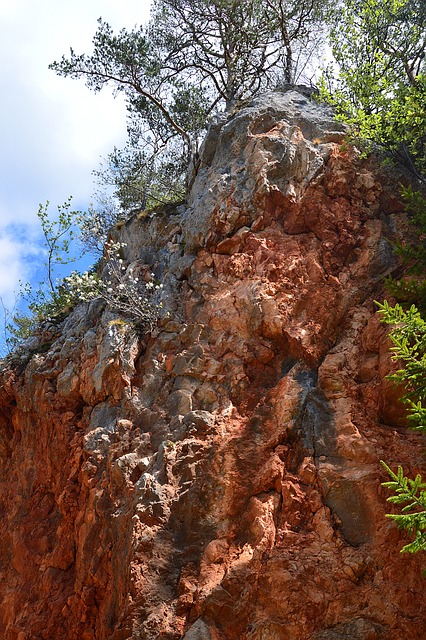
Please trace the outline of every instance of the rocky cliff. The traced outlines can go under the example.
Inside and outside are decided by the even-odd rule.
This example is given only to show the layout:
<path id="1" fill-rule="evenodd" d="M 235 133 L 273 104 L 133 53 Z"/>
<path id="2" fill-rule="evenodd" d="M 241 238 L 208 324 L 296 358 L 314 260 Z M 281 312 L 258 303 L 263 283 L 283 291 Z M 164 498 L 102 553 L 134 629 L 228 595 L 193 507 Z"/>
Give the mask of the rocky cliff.
<path id="1" fill-rule="evenodd" d="M 385 332 L 375 315 L 374 300 L 383 294 L 383 276 L 398 267 L 390 244 L 406 225 L 395 180 L 383 174 L 374 159 L 362 159 L 355 150 L 342 145 L 344 133 L 329 111 L 293 91 L 261 97 L 229 120 L 219 119 L 210 127 L 187 207 L 170 215 L 134 216 L 117 234 L 127 245 L 125 259 L 147 265 L 164 284 L 163 301 L 169 315 L 151 335 L 140 336 L 129 322 L 94 302 L 78 306 L 62 324 L 49 324 L 2 370 L 0 425 L 0 636 L 5 640 L 376 640 L 423 640 L 425 593 L 420 556 L 401 556 L 402 535 L 384 515 L 388 509 L 379 459 L 402 464 L 408 474 L 422 469 L 424 440 L 405 428 L 404 413 L 386 376 L 392 367 Z"/>

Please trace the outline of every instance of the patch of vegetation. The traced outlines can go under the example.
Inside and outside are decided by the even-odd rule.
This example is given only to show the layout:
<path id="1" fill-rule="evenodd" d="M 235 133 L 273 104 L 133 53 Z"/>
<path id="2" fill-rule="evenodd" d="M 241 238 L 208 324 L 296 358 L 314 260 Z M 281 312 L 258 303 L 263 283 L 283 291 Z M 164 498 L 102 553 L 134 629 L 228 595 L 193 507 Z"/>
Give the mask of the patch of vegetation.
<path id="1" fill-rule="evenodd" d="M 333 106 L 337 117 L 350 125 L 349 139 L 357 144 L 365 154 L 378 149 L 388 161 L 403 165 L 411 174 L 417 186 L 402 190 L 418 241 L 406 240 L 395 248 L 406 265 L 406 275 L 398 280 L 390 278 L 387 282 L 388 289 L 399 301 L 393 306 L 386 301 L 378 306 L 382 321 L 391 327 L 389 337 L 393 344 L 394 357 L 402 366 L 391 378 L 407 390 L 402 399 L 408 407 L 410 426 L 421 431 L 426 431 L 426 323 L 423 316 L 426 311 L 426 252 L 424 241 L 426 234 L 426 203 L 422 191 L 426 181 L 426 3 L 422 0 L 345 0 L 336 12 L 330 39 L 334 60 L 323 74 L 320 84 L 320 98 Z M 402 549 L 411 552 L 426 549 L 425 539 L 426 507 L 424 487 L 420 475 L 414 481 L 406 478 L 401 467 L 396 473 L 385 465 L 392 481 L 383 484 L 395 493 L 388 501 L 399 505 L 406 503 L 400 515 L 389 515 L 400 527 L 415 534 L 414 541 Z"/>

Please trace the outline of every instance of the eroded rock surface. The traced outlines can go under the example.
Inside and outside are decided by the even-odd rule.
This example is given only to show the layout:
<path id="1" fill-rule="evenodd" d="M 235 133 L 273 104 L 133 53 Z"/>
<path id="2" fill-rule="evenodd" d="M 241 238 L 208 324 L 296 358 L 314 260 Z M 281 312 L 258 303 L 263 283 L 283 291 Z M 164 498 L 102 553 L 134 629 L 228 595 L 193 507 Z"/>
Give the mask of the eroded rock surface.
<path id="1" fill-rule="evenodd" d="M 402 536 L 384 515 L 388 509 L 379 459 L 402 464 L 408 474 L 422 469 L 424 440 L 407 430 L 397 394 L 385 377 L 392 368 L 385 331 L 375 314 L 374 301 L 382 295 L 382 277 L 397 267 L 390 245 L 405 223 L 395 184 L 383 175 L 376 163 L 341 145 L 344 132 L 327 110 L 292 91 L 259 98 L 229 121 L 215 122 L 205 143 L 188 208 L 175 215 L 130 220 L 119 233 L 127 248 L 127 258 L 147 265 L 164 284 L 164 304 L 171 314 L 151 336 L 139 336 L 129 322 L 93 303 L 76 308 L 60 326 L 46 327 L 2 372 L 0 424 L 0 636 L 6 640 L 243 640 L 423 640 L 425 629 L 421 557 L 401 556 Z"/>

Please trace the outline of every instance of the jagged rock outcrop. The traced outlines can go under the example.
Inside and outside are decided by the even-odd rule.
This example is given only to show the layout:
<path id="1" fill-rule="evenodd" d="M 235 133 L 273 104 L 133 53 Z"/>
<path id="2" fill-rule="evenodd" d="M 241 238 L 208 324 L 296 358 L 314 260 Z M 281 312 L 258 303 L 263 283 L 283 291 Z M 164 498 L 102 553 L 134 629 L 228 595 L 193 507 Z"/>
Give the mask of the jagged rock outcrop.
<path id="1" fill-rule="evenodd" d="M 390 245 L 405 224 L 395 180 L 385 176 L 374 159 L 365 159 L 343 144 L 344 128 L 334 122 L 328 110 L 291 91 L 261 97 L 231 119 L 214 122 L 202 150 L 200 167 L 187 208 L 171 216 L 133 217 L 118 233 L 127 246 L 127 259 L 147 264 L 164 284 L 163 302 L 171 314 L 151 336 L 139 336 L 130 323 L 95 302 L 77 307 L 62 324 L 49 326 L 3 369 L 0 396 L 0 636 L 6 640 L 241 640 L 421 640 L 424 636 L 424 589 L 420 556 L 400 556 L 401 534 L 384 515 L 388 509 L 379 459 L 402 464 L 408 474 L 422 469 L 424 440 L 405 428 L 404 413 L 386 376 L 392 366 L 385 332 L 375 315 L 374 300 L 382 295 L 382 277 L 397 267 Z"/>

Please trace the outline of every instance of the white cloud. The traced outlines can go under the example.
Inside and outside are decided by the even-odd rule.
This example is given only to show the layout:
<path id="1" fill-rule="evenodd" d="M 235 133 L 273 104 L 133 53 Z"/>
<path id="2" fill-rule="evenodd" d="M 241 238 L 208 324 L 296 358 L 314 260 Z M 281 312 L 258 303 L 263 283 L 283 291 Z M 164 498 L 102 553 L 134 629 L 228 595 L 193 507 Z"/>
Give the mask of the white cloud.
<path id="1" fill-rule="evenodd" d="M 101 16 L 117 30 L 123 27 L 129 28 L 148 20 L 150 0 L 0 0 L 0 82 L 2 89 L 0 104 L 0 239 L 0 294 L 10 298 L 19 278 L 26 277 L 26 266 L 22 260 L 35 249 L 27 240 L 17 239 L 11 231 L 11 224 L 28 225 L 27 237 L 34 233 L 37 223 L 38 204 L 50 200 L 54 205 L 62 203 L 72 194 L 75 208 L 86 207 L 94 190 L 92 171 L 114 146 L 124 144 L 126 132 L 125 109 L 122 99 L 115 99 L 105 90 L 99 94 L 92 93 L 85 87 L 84 82 L 61 78 L 47 68 L 50 63 L 68 54 L 70 45 L 78 52 L 90 52 L 92 39 L 97 27 L 96 20 Z"/>
<path id="2" fill-rule="evenodd" d="M 0 294 L 6 304 L 10 305 L 12 301 L 13 291 L 17 291 L 19 280 L 23 278 L 22 265 L 22 259 L 25 247 L 14 242 L 8 235 L 0 237 Z"/>
<path id="3" fill-rule="evenodd" d="M 32 258 L 37 259 L 41 253 L 40 247 L 37 243 L 35 238 L 30 237 L 26 234 L 21 235 L 15 226 L 13 229 L 7 228 L 0 230 L 0 295 L 5 305 L 10 308 L 13 306 L 20 287 L 20 282 L 26 282 L 29 276 L 29 272 L 31 268 Z"/>
<path id="4" fill-rule="evenodd" d="M 133 0 L 117 2 L 113 0 L 35 0 L 15 0 L 0 7 L 0 55 L 3 62 L 0 72 L 0 81 L 3 88 L 0 106 L 0 126 L 2 150 L 0 161 L 0 172 L 2 187 L 0 195 L 0 224 L 11 221 L 34 219 L 38 203 L 47 199 L 62 201 L 73 192 L 78 199 L 87 200 L 92 189 L 91 171 L 96 168 L 100 157 L 106 155 L 115 144 L 121 144 L 125 137 L 125 109 L 122 100 L 115 100 L 107 90 L 95 95 L 87 89 L 82 81 L 60 78 L 47 68 L 49 63 L 68 53 L 70 45 L 80 52 L 90 51 L 92 38 L 97 26 L 96 19 L 101 16 L 117 29 L 147 20 L 150 3 Z"/>

